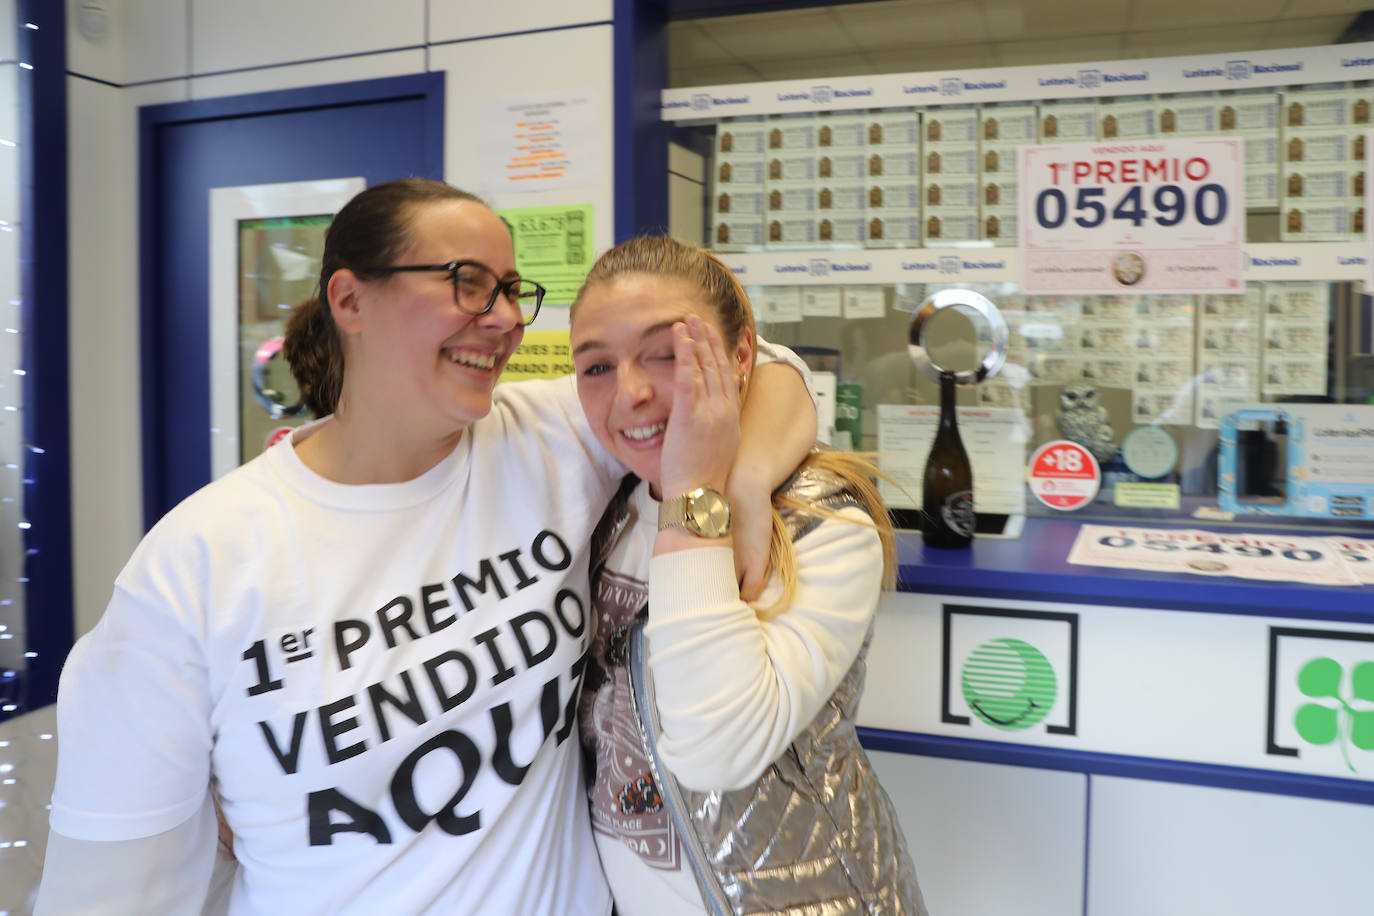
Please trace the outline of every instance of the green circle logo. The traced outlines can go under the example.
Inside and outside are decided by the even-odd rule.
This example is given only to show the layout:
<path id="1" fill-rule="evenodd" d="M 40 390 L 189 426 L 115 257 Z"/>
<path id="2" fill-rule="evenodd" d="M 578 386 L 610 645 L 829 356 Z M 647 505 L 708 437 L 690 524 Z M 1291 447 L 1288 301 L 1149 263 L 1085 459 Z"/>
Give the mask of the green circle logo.
<path id="1" fill-rule="evenodd" d="M 1028 728 L 1044 719 L 1052 708 L 1057 694 L 1057 681 L 1052 666 L 1041 652 L 1026 642 L 1012 638 L 997 638 L 981 645 L 970 654 L 961 671 L 962 692 L 969 708 L 985 723 L 1004 730 L 1020 730 Z"/>

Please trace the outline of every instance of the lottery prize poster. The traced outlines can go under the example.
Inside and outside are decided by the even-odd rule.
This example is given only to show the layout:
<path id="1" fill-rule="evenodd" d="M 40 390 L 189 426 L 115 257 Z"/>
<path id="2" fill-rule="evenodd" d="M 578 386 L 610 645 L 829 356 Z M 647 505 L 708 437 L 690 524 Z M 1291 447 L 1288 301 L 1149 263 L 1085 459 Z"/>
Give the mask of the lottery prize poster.
<path id="1" fill-rule="evenodd" d="M 1074 564 L 1269 581 L 1286 581 L 1311 585 L 1356 586 L 1361 584 L 1341 545 L 1328 538 L 1246 533 L 1226 534 L 1194 529 L 1159 529 L 1113 526 L 1083 525 L 1068 556 L 1068 562 Z M 1349 552 L 1358 552 L 1352 545 Z"/>
<path id="2" fill-rule="evenodd" d="M 1241 292 L 1245 222 L 1243 175 L 1244 145 L 1240 138 L 1171 138 L 1154 140 L 1107 141 L 1021 147 L 1018 151 L 1019 230 L 1022 252 L 1022 290 L 1027 293 L 1196 292 Z"/>

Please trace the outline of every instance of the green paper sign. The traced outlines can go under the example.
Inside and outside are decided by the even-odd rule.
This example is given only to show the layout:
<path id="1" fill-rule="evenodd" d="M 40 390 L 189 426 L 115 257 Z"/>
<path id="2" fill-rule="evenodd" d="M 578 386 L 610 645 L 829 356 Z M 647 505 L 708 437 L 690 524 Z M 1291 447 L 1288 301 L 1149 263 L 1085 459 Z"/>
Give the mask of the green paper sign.
<path id="1" fill-rule="evenodd" d="M 553 206 L 503 209 L 495 211 L 507 225 L 513 238 L 517 269 L 522 276 L 542 284 L 547 290 L 545 305 L 571 305 L 593 262 L 593 204 L 569 204 Z"/>

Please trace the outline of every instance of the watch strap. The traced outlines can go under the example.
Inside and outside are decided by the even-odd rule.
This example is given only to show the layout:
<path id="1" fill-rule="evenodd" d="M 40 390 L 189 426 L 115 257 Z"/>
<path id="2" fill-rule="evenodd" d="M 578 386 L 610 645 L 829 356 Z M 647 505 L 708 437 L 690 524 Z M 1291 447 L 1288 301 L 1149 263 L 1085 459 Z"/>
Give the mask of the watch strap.
<path id="1" fill-rule="evenodd" d="M 688 494 L 684 494 L 674 498 L 665 500 L 659 504 L 658 523 L 658 530 L 686 524 L 686 510 L 688 499 Z"/>

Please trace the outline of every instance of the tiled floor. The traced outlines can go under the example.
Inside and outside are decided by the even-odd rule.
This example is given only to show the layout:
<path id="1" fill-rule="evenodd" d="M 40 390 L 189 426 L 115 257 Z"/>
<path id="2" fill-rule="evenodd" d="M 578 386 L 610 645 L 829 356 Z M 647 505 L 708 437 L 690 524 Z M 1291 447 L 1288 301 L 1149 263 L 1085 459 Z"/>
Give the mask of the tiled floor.
<path id="1" fill-rule="evenodd" d="M 40 878 L 48 830 L 48 807 L 54 783 L 56 761 L 55 706 L 48 707 L 0 724 L 0 916 L 29 916 Z"/>

